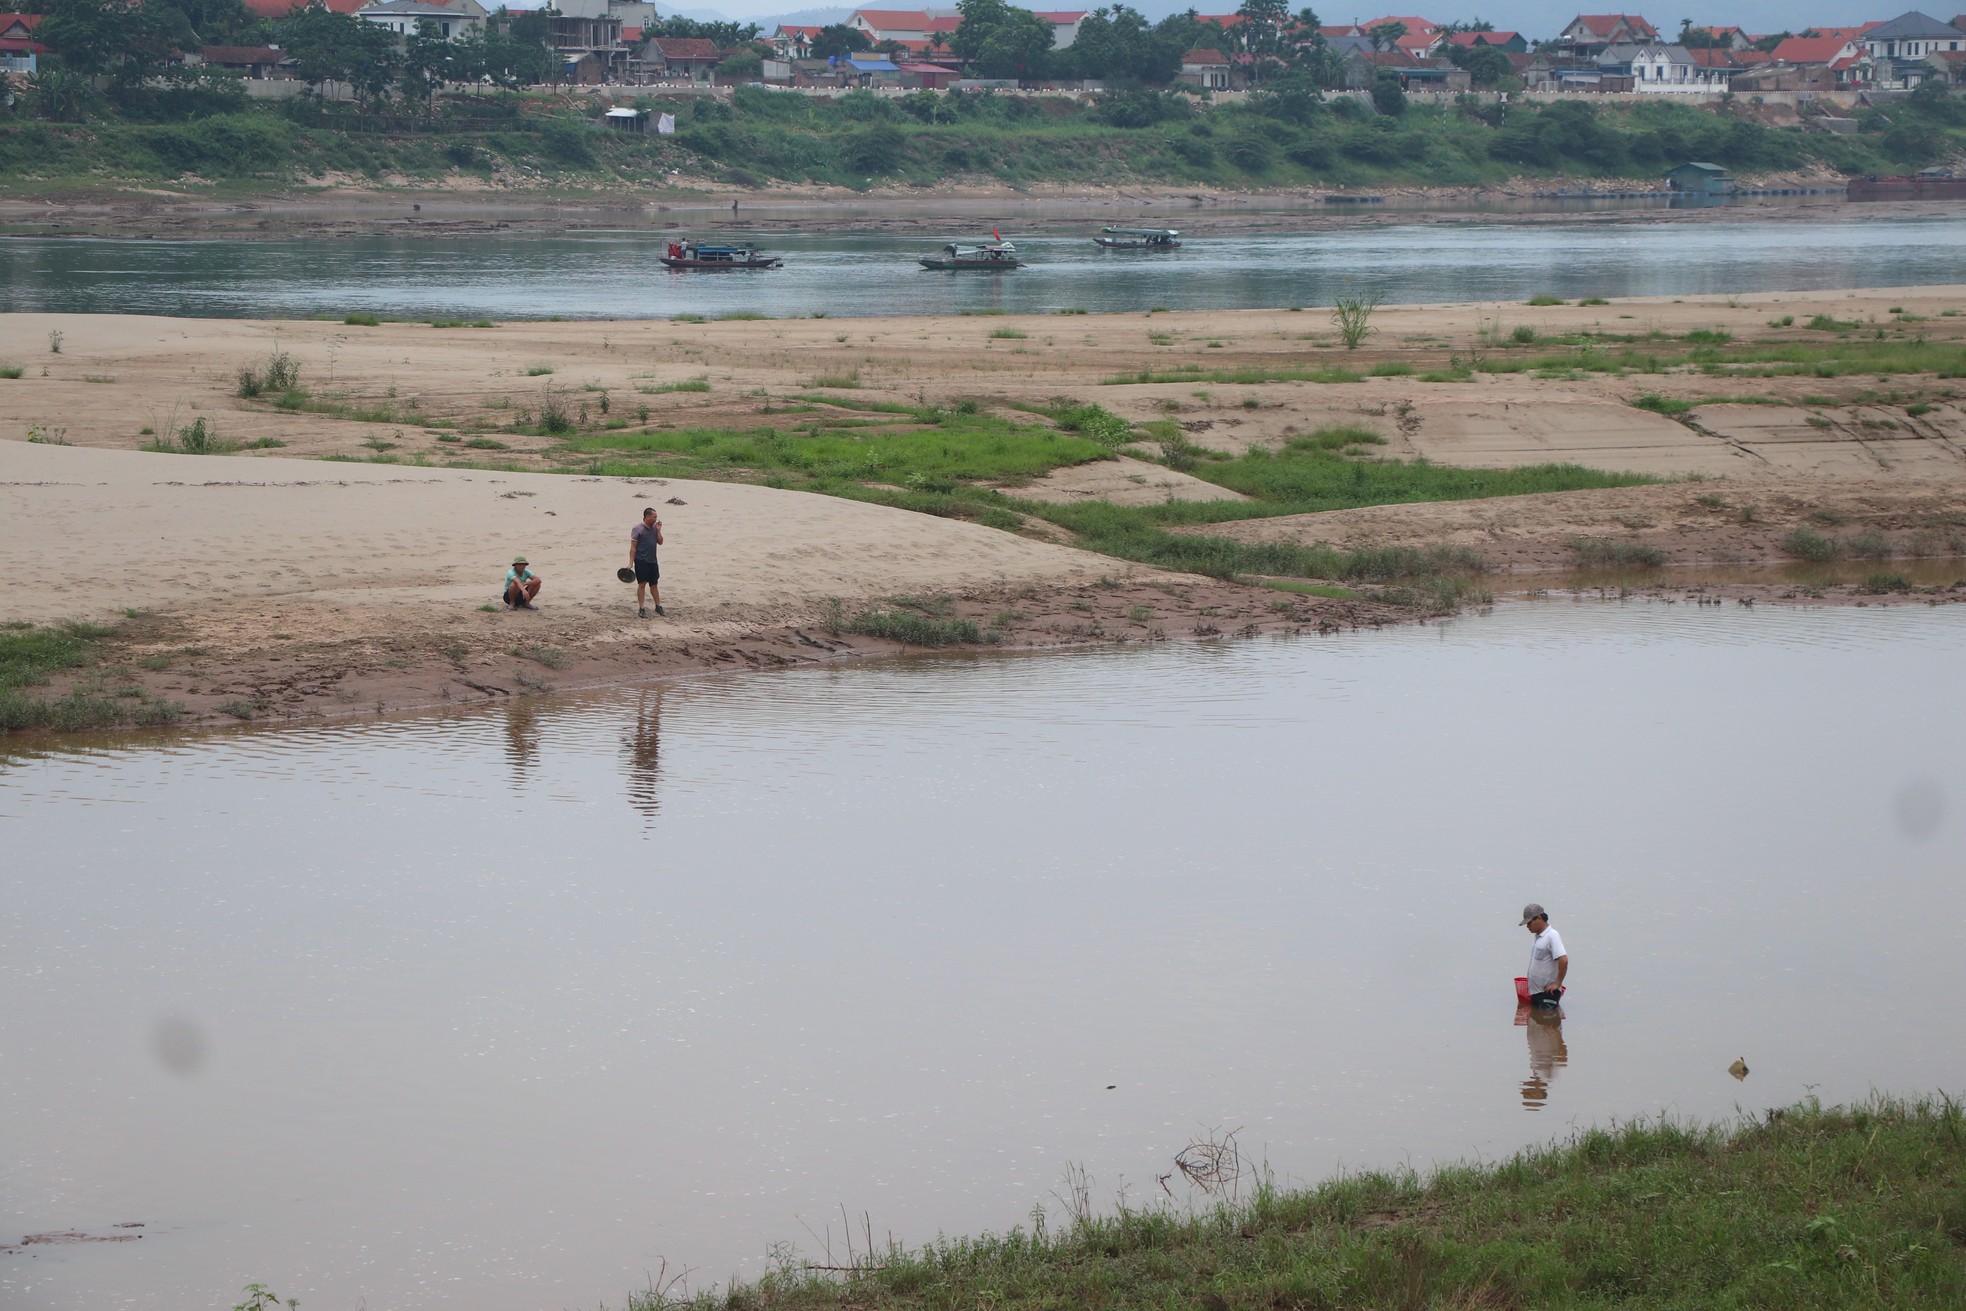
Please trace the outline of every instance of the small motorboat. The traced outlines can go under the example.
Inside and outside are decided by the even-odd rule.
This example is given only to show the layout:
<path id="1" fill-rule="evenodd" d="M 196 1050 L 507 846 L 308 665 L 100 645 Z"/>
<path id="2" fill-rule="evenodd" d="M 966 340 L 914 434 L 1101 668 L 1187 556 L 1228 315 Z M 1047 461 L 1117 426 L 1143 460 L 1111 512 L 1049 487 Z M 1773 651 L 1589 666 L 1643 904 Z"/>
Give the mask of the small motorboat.
<path id="1" fill-rule="evenodd" d="M 1174 230 L 1106 226 L 1101 229 L 1101 235 L 1092 239 L 1102 248 L 1114 250 L 1140 250 L 1169 251 L 1180 248 L 1179 232 Z"/>
<path id="2" fill-rule="evenodd" d="M 949 243 L 943 247 L 944 255 L 937 257 L 921 257 L 918 262 L 926 269 L 938 271 L 972 270 L 995 271 L 1009 271 L 1021 266 L 1014 244 L 1001 238 L 993 231 L 994 242 L 971 245 Z"/>
<path id="3" fill-rule="evenodd" d="M 783 259 L 766 255 L 750 245 L 698 243 L 673 241 L 668 244 L 667 253 L 660 258 L 661 263 L 673 270 L 771 269 L 781 267 Z"/>

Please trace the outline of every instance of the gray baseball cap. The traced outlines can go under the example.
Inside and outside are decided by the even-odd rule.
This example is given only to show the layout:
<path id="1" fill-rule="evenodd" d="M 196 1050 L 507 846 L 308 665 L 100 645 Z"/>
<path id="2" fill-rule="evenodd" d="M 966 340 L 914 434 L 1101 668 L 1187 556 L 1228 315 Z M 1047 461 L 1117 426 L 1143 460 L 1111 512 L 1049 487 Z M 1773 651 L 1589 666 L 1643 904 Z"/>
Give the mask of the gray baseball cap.
<path id="1" fill-rule="evenodd" d="M 1538 917 L 1544 917 L 1547 913 L 1539 903 L 1529 903 L 1524 907 L 1520 924 L 1525 926 L 1532 920 Z"/>

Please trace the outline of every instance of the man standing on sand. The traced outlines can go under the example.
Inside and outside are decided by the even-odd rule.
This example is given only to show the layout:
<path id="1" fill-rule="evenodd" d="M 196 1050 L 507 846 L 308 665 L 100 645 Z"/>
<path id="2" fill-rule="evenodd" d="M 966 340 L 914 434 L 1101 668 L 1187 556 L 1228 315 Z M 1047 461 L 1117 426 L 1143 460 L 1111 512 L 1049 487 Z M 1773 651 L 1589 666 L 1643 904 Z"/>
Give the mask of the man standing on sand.
<path id="1" fill-rule="evenodd" d="M 541 588 L 541 579 L 530 570 L 525 556 L 519 555 L 514 560 L 505 580 L 504 601 L 508 608 L 532 610 L 538 608 L 532 603 Z"/>
<path id="2" fill-rule="evenodd" d="M 652 602 L 656 615 L 667 616 L 660 602 L 658 548 L 664 541 L 661 522 L 653 506 L 644 509 L 641 521 L 631 529 L 630 565 L 634 572 L 637 584 L 638 617 L 646 619 L 648 615 L 648 604 Z"/>
<path id="3" fill-rule="evenodd" d="M 1524 907 L 1521 922 L 1534 936 L 1531 959 L 1527 975 L 1529 991 L 1535 1004 L 1541 1006 L 1555 1006 L 1559 1004 L 1568 967 L 1567 952 L 1560 936 L 1550 925 L 1546 911 L 1540 904 L 1530 903 Z"/>

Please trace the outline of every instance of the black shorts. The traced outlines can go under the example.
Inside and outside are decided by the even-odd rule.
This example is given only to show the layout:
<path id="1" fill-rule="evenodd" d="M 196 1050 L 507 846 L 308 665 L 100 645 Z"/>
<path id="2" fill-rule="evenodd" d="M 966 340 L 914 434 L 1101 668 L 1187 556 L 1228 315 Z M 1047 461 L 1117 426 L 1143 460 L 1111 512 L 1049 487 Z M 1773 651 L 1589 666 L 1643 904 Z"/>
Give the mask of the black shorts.
<path id="1" fill-rule="evenodd" d="M 660 573 L 658 561 L 653 560 L 645 561 L 637 559 L 634 566 L 636 582 L 642 584 L 655 584 L 659 582 Z"/>

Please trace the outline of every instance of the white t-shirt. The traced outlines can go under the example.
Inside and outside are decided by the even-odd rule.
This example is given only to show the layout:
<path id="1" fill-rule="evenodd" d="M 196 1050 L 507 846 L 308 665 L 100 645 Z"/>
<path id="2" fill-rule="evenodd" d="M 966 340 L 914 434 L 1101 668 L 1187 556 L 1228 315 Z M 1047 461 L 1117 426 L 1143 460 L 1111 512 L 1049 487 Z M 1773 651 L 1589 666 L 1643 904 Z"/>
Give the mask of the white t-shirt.
<path id="1" fill-rule="evenodd" d="M 1554 986 L 1558 975 L 1557 958 L 1567 955 L 1562 939 L 1553 927 L 1547 926 L 1533 941 L 1531 961 L 1528 970 L 1528 985 L 1532 993 L 1544 991 Z"/>

